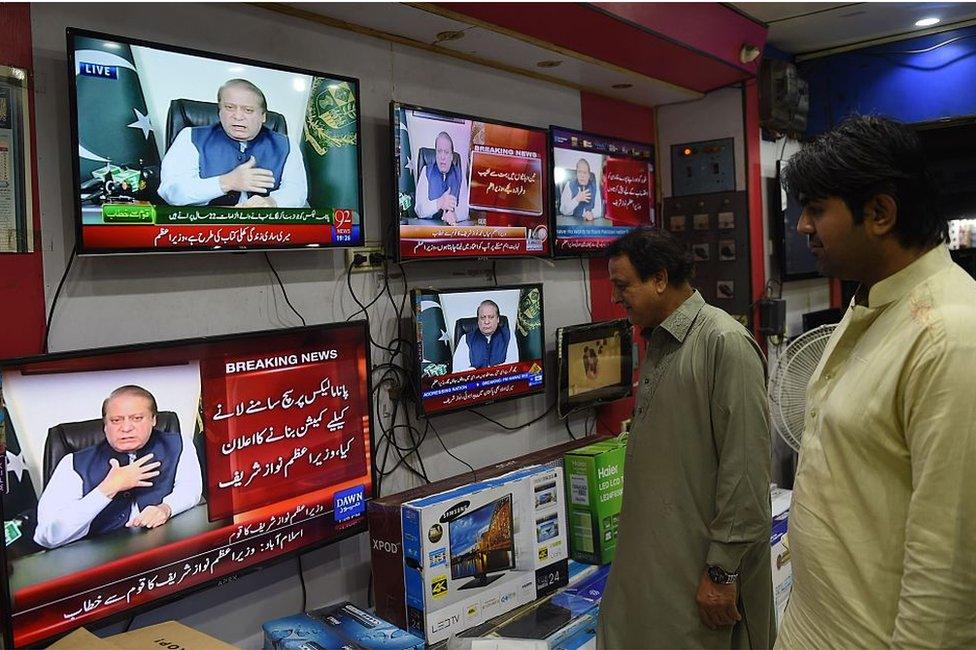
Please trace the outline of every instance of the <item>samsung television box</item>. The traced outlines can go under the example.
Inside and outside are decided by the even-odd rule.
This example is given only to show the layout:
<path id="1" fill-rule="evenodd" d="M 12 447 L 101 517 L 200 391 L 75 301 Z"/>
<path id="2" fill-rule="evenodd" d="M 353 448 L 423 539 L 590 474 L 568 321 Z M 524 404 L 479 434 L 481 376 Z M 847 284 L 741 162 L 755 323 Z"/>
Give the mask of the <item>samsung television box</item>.
<path id="1" fill-rule="evenodd" d="M 626 442 L 615 437 L 568 453 L 565 457 L 565 470 L 566 490 L 569 496 L 568 511 L 572 557 L 576 560 L 596 564 L 605 564 L 612 561 L 616 547 L 619 516 L 622 503 Z"/>
<path id="2" fill-rule="evenodd" d="M 370 614 L 347 602 L 288 617 L 273 620 L 263 624 L 264 640 L 264 650 L 352 649 L 376 650 L 421 650 L 425 647 L 423 640 L 384 620 Z"/>
<path id="3" fill-rule="evenodd" d="M 792 491 L 774 487 L 771 492 L 772 519 L 771 542 L 771 561 L 774 601 L 777 627 L 781 624 L 792 589 L 792 569 L 788 538 L 788 520 L 791 502 Z"/>
<path id="4" fill-rule="evenodd" d="M 491 618 L 548 594 L 566 584 L 568 575 L 568 544 L 565 533 L 565 512 L 562 467 L 554 463 L 517 470 L 505 475 L 406 503 L 402 509 L 404 579 L 407 613 L 407 630 L 425 638 L 428 643 L 437 643 Z"/>
<path id="5" fill-rule="evenodd" d="M 367 505 L 374 593 L 376 611 L 379 616 L 403 628 L 407 627 L 404 580 L 404 564 L 401 511 L 403 504 L 424 497 L 452 490 L 476 481 L 497 477 L 513 471 L 534 465 L 552 464 L 561 467 L 563 456 L 568 452 L 591 443 L 596 437 L 564 443 L 492 465 L 395 494 L 370 500 Z"/>

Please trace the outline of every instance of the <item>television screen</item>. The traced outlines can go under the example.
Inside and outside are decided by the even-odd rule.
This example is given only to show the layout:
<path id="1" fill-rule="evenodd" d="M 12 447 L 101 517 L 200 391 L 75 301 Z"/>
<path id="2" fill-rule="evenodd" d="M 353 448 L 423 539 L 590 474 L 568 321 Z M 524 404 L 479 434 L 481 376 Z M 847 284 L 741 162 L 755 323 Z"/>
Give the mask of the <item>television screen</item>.
<path id="1" fill-rule="evenodd" d="M 366 530 L 365 501 L 372 496 L 370 370 L 365 321 L 249 334 L 94 350 L 1 362 L 4 448 L 6 486 L 0 501 L 4 524 L 4 626 L 8 645 L 34 646 L 80 626 L 121 615 L 267 562 Z"/>
<path id="2" fill-rule="evenodd" d="M 630 395 L 633 381 L 632 325 L 627 319 L 579 325 L 557 329 L 557 351 L 559 363 L 559 389 L 557 401 L 559 417 L 566 417 L 573 412 Z"/>
<path id="3" fill-rule="evenodd" d="M 399 222 L 398 254 L 401 259 L 416 258 L 534 256 L 548 256 L 550 244 L 547 204 L 549 168 L 547 134 L 543 129 L 487 120 L 392 102 L 391 107 L 391 124 L 397 188 L 395 209 Z"/>
<path id="4" fill-rule="evenodd" d="M 67 30 L 73 148 L 74 182 L 79 251 L 83 253 L 158 252 L 257 249 L 361 245 L 363 241 L 359 101 L 358 80 L 79 30 Z"/>
<path id="5" fill-rule="evenodd" d="M 552 126 L 551 131 L 553 174 L 554 254 L 558 256 L 600 255 L 607 244 L 636 227 L 656 225 L 655 212 L 654 149 L 652 145 L 631 142 Z"/>
<path id="6" fill-rule="evenodd" d="M 416 289 L 412 291 L 417 347 L 417 368 L 419 372 L 420 410 L 428 416 L 542 392 L 544 388 L 544 356 L 545 352 L 542 284 L 528 285 L 442 291 Z"/>
<path id="7" fill-rule="evenodd" d="M 489 573 L 514 569 L 513 513 L 512 508 L 512 495 L 508 494 L 503 497 L 478 508 L 451 521 L 448 528 L 452 579 L 459 579 L 478 576 L 482 577 Z"/>

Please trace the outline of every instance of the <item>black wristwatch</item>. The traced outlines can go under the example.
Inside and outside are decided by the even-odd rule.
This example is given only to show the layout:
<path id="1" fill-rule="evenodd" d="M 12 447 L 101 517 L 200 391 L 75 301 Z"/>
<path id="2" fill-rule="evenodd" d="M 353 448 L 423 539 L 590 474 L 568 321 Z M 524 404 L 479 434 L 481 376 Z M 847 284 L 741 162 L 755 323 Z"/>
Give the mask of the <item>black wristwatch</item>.
<path id="1" fill-rule="evenodd" d="M 737 581 L 739 576 L 738 573 L 729 573 L 717 565 L 711 565 L 707 567 L 707 573 L 709 578 L 713 583 L 723 585 L 733 584 Z"/>

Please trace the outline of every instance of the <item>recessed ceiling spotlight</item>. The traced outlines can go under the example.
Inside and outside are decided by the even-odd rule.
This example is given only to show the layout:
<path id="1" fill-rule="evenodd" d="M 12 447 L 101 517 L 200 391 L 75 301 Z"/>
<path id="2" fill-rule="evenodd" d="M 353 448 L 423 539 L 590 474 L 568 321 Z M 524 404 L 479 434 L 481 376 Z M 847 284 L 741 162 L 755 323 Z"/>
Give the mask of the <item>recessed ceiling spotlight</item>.
<path id="1" fill-rule="evenodd" d="M 459 30 L 455 31 L 442 31 L 436 35 L 436 42 L 452 41 L 460 39 L 464 37 L 464 32 Z"/>
<path id="2" fill-rule="evenodd" d="M 614 89 L 628 89 L 633 87 L 633 83 L 619 83 L 617 84 L 613 84 L 611 87 Z"/>
<path id="3" fill-rule="evenodd" d="M 940 23 L 941 19 L 937 17 L 927 17 L 917 21 L 914 23 L 916 27 L 927 27 Z"/>
<path id="4" fill-rule="evenodd" d="M 537 67 L 544 68 L 553 68 L 557 67 L 561 65 L 562 61 L 558 60 L 543 60 L 536 63 Z"/>

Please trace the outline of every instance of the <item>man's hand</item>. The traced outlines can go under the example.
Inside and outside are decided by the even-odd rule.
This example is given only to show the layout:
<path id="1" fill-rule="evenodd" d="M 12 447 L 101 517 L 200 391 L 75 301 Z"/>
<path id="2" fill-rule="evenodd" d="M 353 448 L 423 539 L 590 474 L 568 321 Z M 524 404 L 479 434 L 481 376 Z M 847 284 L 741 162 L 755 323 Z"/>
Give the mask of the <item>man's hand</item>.
<path id="1" fill-rule="evenodd" d="M 269 170 L 256 167 L 256 158 L 252 155 L 248 160 L 229 172 L 218 177 L 220 189 L 225 193 L 236 191 L 252 193 L 260 193 L 273 188 L 275 183 L 274 174 Z"/>
<path id="2" fill-rule="evenodd" d="M 457 225 L 458 219 L 456 213 L 453 209 L 443 210 L 442 216 L 442 220 L 449 225 Z"/>
<path id="3" fill-rule="evenodd" d="M 157 527 L 165 523 L 172 515 L 172 510 L 168 504 L 162 503 L 157 506 L 150 505 L 145 508 L 127 524 L 127 527 L 142 527 L 150 529 Z"/>
<path id="4" fill-rule="evenodd" d="M 581 188 L 577 194 L 574 199 L 577 202 L 586 202 L 590 201 L 591 195 L 590 190 L 586 188 Z"/>
<path id="5" fill-rule="evenodd" d="M 450 190 L 448 189 L 437 199 L 436 206 L 443 211 L 453 211 L 457 206 L 457 198 L 450 194 Z"/>
<path id="6" fill-rule="evenodd" d="M 726 585 L 715 584 L 709 578 L 706 571 L 701 576 L 696 597 L 700 618 L 705 625 L 713 630 L 719 627 L 732 625 L 741 620 L 741 616 L 737 609 L 737 596 L 738 588 L 737 583 Z"/>
<path id="7" fill-rule="evenodd" d="M 153 485 L 150 479 L 159 475 L 157 469 L 162 463 L 158 461 L 150 462 L 154 454 L 150 453 L 125 466 L 121 466 L 115 458 L 109 459 L 110 469 L 104 480 L 99 484 L 98 489 L 107 497 L 111 499 L 118 493 L 137 487 L 149 487 Z"/>
<path id="8" fill-rule="evenodd" d="M 274 199 L 269 196 L 256 195 L 252 195 L 244 202 L 243 207 L 262 208 L 274 208 L 278 206 Z"/>
<path id="9" fill-rule="evenodd" d="M 583 216 L 584 220 L 588 221 L 592 221 L 594 218 L 593 212 L 589 210 L 585 211 L 584 210 Z"/>

